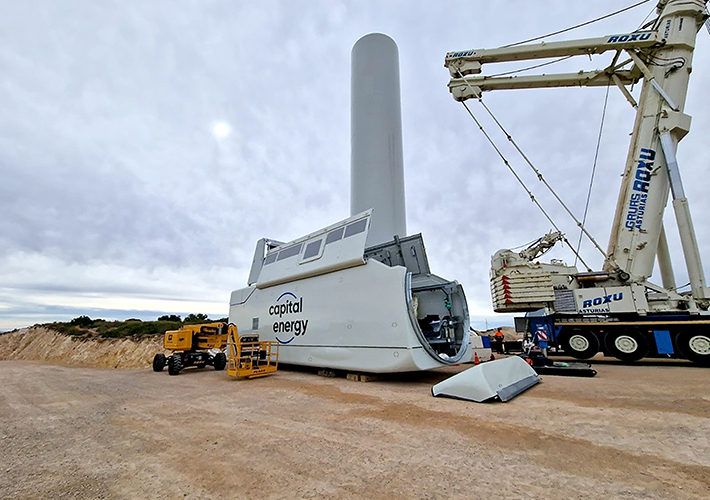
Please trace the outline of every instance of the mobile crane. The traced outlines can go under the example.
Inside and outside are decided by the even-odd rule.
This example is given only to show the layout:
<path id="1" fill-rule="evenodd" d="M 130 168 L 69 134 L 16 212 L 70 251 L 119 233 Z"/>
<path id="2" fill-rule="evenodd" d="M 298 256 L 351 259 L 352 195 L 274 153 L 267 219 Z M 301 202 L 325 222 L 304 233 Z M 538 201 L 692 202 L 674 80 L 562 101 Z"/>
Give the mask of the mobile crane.
<path id="1" fill-rule="evenodd" d="M 544 327 L 549 334 L 551 346 L 579 359 L 587 359 L 601 352 L 629 362 L 649 357 L 686 358 L 703 365 L 710 365 L 710 300 L 688 204 L 683 188 L 676 153 L 677 144 L 689 132 L 691 117 L 683 112 L 697 33 L 708 19 L 707 0 L 660 0 L 656 8 L 658 17 L 643 30 L 581 40 L 510 46 L 503 48 L 449 52 L 444 60 L 451 77 L 448 86 L 455 100 L 480 99 L 484 92 L 502 89 L 584 86 L 617 86 L 637 111 L 607 251 L 591 240 L 605 256 L 602 271 L 580 271 L 559 261 L 540 263 L 535 259 L 565 237 L 559 232 L 549 233 L 520 253 L 505 249 L 492 256 L 491 281 L 493 307 L 496 312 L 527 312 L 526 317 L 516 318 L 516 330 L 530 332 Z M 602 70 L 563 74 L 508 77 L 481 75 L 483 64 L 570 56 L 603 54 L 610 51 L 614 53 L 611 64 Z M 681 293 L 676 288 L 663 222 L 670 191 L 690 283 L 690 291 Z M 656 258 L 661 274 L 662 286 L 649 282 Z M 627 86 L 643 81 L 639 102 L 635 100 Z M 589 236 L 582 224 L 576 221 L 583 232 Z"/>

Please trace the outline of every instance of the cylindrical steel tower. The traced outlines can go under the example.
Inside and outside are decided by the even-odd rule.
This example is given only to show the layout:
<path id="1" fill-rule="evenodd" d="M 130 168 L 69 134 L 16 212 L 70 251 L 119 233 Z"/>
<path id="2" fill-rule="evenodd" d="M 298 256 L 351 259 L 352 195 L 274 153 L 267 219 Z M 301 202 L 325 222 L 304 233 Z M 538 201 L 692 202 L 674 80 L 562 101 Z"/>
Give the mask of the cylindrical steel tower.
<path id="1" fill-rule="evenodd" d="M 351 216 L 369 209 L 374 208 L 367 244 L 371 246 L 393 240 L 394 235 L 406 237 L 406 223 L 402 142 L 398 49 L 396 43 L 385 34 L 373 33 L 360 38 L 352 48 L 351 85 Z"/>

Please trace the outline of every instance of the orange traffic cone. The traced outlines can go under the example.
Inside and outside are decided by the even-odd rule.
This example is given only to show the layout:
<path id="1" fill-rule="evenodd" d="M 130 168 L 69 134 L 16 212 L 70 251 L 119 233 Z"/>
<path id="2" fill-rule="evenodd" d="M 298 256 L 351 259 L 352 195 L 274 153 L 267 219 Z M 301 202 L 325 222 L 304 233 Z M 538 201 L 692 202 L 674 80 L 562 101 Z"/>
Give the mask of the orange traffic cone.
<path id="1" fill-rule="evenodd" d="M 477 353 L 474 353 L 474 365 L 476 365 L 480 364 L 480 360 Z"/>

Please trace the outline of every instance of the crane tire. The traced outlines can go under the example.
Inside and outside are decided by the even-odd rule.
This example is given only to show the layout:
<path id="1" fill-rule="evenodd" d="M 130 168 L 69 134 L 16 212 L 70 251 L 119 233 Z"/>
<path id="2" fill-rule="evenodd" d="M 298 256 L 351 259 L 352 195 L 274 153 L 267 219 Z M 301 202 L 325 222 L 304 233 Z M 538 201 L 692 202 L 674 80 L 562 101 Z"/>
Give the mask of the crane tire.
<path id="1" fill-rule="evenodd" d="M 606 334 L 604 341 L 605 345 L 609 353 L 618 359 L 627 362 L 638 361 L 647 355 L 649 350 L 649 346 L 645 337 L 640 333 L 634 330 L 623 330 L 625 331 L 611 332 Z"/>
<path id="2" fill-rule="evenodd" d="M 560 341 L 560 345 L 567 355 L 571 356 L 578 359 L 588 359 L 595 355 L 599 352 L 599 341 L 593 332 L 586 330 L 572 330 L 561 335 Z"/>
<path id="3" fill-rule="evenodd" d="M 676 337 L 676 344 L 680 352 L 688 359 L 699 365 L 706 366 L 710 366 L 710 334 L 702 332 L 681 332 Z"/>

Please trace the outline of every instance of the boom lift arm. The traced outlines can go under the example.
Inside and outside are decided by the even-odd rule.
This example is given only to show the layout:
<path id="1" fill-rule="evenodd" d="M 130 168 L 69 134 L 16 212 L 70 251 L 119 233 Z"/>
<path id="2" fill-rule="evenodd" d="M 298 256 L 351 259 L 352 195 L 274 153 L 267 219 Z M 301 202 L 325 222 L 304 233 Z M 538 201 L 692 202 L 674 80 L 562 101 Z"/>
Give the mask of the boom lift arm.
<path id="1" fill-rule="evenodd" d="M 691 309 L 695 308 L 693 299 L 706 303 L 709 297 L 687 200 L 684 193 L 675 153 L 678 143 L 689 131 L 691 117 L 683 113 L 696 35 L 708 17 L 706 9 L 707 0 L 660 0 L 657 6 L 658 18 L 653 24 L 654 29 L 573 41 L 533 44 L 491 49 L 448 52 L 444 62 L 452 77 L 448 85 L 455 100 L 480 99 L 483 92 L 504 89 L 581 86 L 618 86 L 637 112 L 603 271 L 622 278 L 615 284 L 623 283 L 647 285 L 646 280 L 651 276 L 656 254 L 664 277 L 664 284 L 673 282 L 663 227 L 663 213 L 671 190 L 686 264 L 691 283 Z M 601 54 L 610 51 L 616 51 L 613 62 L 604 70 L 564 74 L 506 77 L 480 75 L 483 64 L 512 61 L 583 55 Z M 643 80 L 640 102 L 635 101 L 626 87 Z M 624 52 L 630 57 L 618 63 Z"/>

